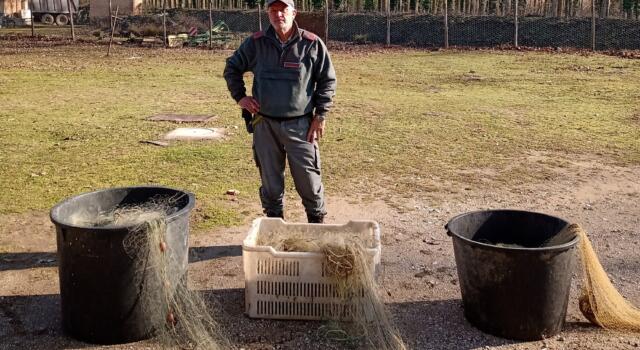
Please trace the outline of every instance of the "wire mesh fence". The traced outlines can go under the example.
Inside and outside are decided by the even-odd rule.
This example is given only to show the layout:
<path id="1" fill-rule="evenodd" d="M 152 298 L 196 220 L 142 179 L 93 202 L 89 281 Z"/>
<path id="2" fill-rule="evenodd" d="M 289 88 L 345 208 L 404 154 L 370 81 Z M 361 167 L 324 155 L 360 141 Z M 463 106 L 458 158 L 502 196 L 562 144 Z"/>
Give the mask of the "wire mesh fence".
<path id="1" fill-rule="evenodd" d="M 328 23 L 330 40 L 425 47 L 443 47 L 447 45 L 484 47 L 506 45 L 536 47 L 567 47 L 603 50 L 612 49 L 640 49 L 640 21 L 633 19 L 610 18 L 606 19 L 597 19 L 594 26 L 590 17 L 537 17 L 531 16 L 523 17 L 491 15 L 483 16 L 447 15 L 403 14 L 366 13 L 362 14 L 342 13 L 330 13 Z"/>
<path id="2" fill-rule="evenodd" d="M 539 47 L 567 47 L 600 50 L 640 50 L 640 0 L 329 0 L 296 0 L 298 11 L 297 20 L 301 27 L 316 33 L 326 40 L 364 44 L 397 45 L 419 47 L 446 47 L 450 46 L 473 47 L 514 46 Z M 120 16 L 116 29 L 125 35 L 158 36 L 169 35 L 203 33 L 213 24 L 224 23 L 231 32 L 242 35 L 265 29 L 270 25 L 263 1 L 253 0 L 144 0 L 134 15 Z M 102 20 L 102 26 L 110 27 L 108 18 Z M 93 18 L 93 24 L 101 23 L 99 19 Z"/>
<path id="3" fill-rule="evenodd" d="M 338 13 L 330 13 L 328 31 L 330 40 L 360 43 L 385 43 L 387 32 L 387 17 L 382 13 L 358 14 Z M 304 22 L 299 25 L 304 26 Z"/>
<path id="4" fill-rule="evenodd" d="M 568 47 L 599 50 L 618 49 L 640 49 L 640 0 L 428 0 L 303 0 L 298 0 L 298 23 L 303 27 L 331 40 L 361 44 L 382 44 L 420 47 L 471 46 L 493 46 Z M 199 17 L 208 16 L 207 6 L 211 6 L 213 21 L 225 21 L 231 30 L 239 32 L 252 32 L 268 28 L 269 22 L 264 7 L 255 0 L 246 0 L 238 5 L 238 0 L 194 1 L 197 5 L 193 13 L 199 13 Z M 146 0 L 147 12 L 161 11 L 163 0 Z M 224 9 L 236 6 L 235 10 Z"/>

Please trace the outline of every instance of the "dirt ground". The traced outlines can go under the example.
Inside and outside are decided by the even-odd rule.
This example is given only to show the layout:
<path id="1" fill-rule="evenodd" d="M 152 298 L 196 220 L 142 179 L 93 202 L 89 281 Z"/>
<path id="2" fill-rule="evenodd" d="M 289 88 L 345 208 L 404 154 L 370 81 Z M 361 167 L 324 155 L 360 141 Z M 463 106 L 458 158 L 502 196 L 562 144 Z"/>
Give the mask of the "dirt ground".
<path id="1" fill-rule="evenodd" d="M 435 199 L 410 198 L 403 201 L 400 193 L 396 204 L 380 201 L 362 203 L 351 193 L 329 189 L 329 222 L 341 223 L 351 219 L 373 219 L 380 223 L 383 236 L 382 274 L 379 280 L 387 304 L 407 344 L 416 349 L 640 349 L 640 334 L 607 331 L 590 325 L 578 310 L 577 301 L 581 272 L 576 268 L 564 332 L 543 341 L 516 342 L 487 335 L 470 325 L 464 318 L 451 240 L 442 227 L 454 215 L 474 210 L 502 208 L 515 208 L 544 212 L 581 224 L 588 232 L 603 264 L 617 288 L 634 304 L 640 305 L 640 180 L 640 167 L 622 167 L 600 164 L 597 159 L 566 159 L 566 166 L 554 167 L 544 160 L 567 157 L 555 154 L 531 154 L 521 160 L 555 174 L 547 182 L 509 189 L 490 183 L 482 189 L 462 188 L 436 194 Z M 65 336 L 60 327 L 60 302 L 56 261 L 55 231 L 46 212 L 0 216 L 0 275 L 0 349 L 138 349 L 157 348 L 152 341 L 104 347 L 79 342 Z M 215 301 L 218 320 L 236 346 L 245 349 L 313 349 L 344 348 L 341 344 L 324 338 L 320 333 L 321 322 L 255 320 L 244 317 L 244 302 L 241 242 L 248 228 L 248 222 L 244 226 L 200 232 L 191 236 L 189 277 L 192 288 L 203 290 L 208 299 Z M 291 222 L 302 219 L 302 209 L 296 200 L 289 200 L 288 209 Z M 253 208 L 256 216 L 260 213 L 255 203 L 239 203 Z"/>

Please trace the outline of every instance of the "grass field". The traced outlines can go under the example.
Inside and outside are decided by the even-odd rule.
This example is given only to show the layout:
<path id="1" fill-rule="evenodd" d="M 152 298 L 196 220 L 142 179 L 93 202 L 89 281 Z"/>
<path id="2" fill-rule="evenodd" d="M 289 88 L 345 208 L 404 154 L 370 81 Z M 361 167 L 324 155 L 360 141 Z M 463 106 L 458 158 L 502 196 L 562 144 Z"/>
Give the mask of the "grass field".
<path id="1" fill-rule="evenodd" d="M 409 197 L 481 186 L 514 186 L 547 178 L 552 175 L 522 158 L 535 153 L 557 154 L 555 167 L 576 155 L 597 157 L 598 161 L 623 164 L 640 164 L 640 89 L 640 61 L 606 56 L 534 52 L 381 50 L 381 49 L 334 50 L 333 56 L 339 80 L 336 105 L 328 120 L 328 132 L 321 145 L 326 186 L 329 195 L 385 198 L 388 193 Z M 240 190 L 240 199 L 257 203 L 258 176 L 252 160 L 250 137 L 244 133 L 239 110 L 229 96 L 222 75 L 224 60 L 231 52 L 211 52 L 203 50 L 171 50 L 116 47 L 112 57 L 105 57 L 106 47 L 89 45 L 21 48 L 3 47 L 0 41 L 0 184 L 0 214 L 45 210 L 64 197 L 99 188 L 154 183 L 195 191 L 200 207 L 197 222 L 198 228 L 238 224 L 246 213 L 227 199 L 224 191 L 231 188 Z M 227 127 L 232 132 L 224 141 L 180 143 L 165 148 L 139 143 L 157 138 L 177 125 L 146 121 L 147 116 L 168 112 L 186 114 L 214 114 L 220 117 L 207 127 Z"/>

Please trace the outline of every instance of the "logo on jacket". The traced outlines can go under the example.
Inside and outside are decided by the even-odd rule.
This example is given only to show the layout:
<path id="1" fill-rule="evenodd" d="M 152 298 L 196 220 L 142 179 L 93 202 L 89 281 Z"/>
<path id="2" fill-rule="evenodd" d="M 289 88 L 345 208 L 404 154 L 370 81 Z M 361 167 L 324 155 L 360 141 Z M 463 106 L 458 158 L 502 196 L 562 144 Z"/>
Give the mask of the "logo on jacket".
<path id="1" fill-rule="evenodd" d="M 301 63 L 297 62 L 284 62 L 284 68 L 288 68 L 297 69 L 301 67 Z"/>

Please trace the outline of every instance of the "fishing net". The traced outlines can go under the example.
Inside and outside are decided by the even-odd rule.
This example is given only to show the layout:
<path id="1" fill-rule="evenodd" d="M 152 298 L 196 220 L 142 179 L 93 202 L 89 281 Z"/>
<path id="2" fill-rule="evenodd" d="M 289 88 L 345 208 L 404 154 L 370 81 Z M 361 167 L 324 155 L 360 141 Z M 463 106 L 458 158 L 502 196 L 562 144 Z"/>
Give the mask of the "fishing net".
<path id="1" fill-rule="evenodd" d="M 112 210 L 92 215 L 82 211 L 72 217 L 73 223 L 88 226 L 126 226 L 131 228 L 123 243 L 124 249 L 135 265 L 137 279 L 135 283 L 141 287 L 139 296 L 141 311 L 150 326 L 150 330 L 163 348 L 194 349 L 225 349 L 230 347 L 228 342 L 219 330 L 208 305 L 199 293 L 187 289 L 186 274 L 182 268 L 184 261 L 177 261 L 178 257 L 167 243 L 166 217 L 177 211 L 176 198 L 153 199 L 141 204 L 118 207 Z"/>
<path id="2" fill-rule="evenodd" d="M 333 243 L 341 245 L 356 243 L 362 245 L 365 249 L 370 248 L 374 248 L 376 244 L 375 239 L 372 235 L 367 232 L 356 232 L 348 230 L 337 230 L 333 229 L 332 231 L 326 231 L 321 234 L 291 230 L 284 231 L 276 230 L 272 230 L 260 233 L 257 239 L 256 244 L 260 246 L 272 246 L 276 251 L 295 252 L 321 252 L 324 245 Z"/>
<path id="3" fill-rule="evenodd" d="M 345 232 L 329 232 L 319 235 L 313 235 L 291 232 L 286 233 L 270 232 L 258 237 L 258 245 L 264 245 L 271 246 L 280 251 L 299 252 L 315 252 L 323 254 L 325 275 L 329 277 L 336 286 L 342 303 L 347 307 L 350 322 L 341 322 L 341 329 L 333 327 L 326 332 L 348 341 L 358 343 L 368 348 L 397 350 L 406 348 L 397 330 L 391 321 L 389 315 L 379 294 L 375 279 L 370 267 L 371 258 L 367 252 L 367 247 L 372 247 L 374 243 L 372 239 L 360 234 Z M 335 320 L 342 320 L 342 315 L 334 315 Z"/>
<path id="4" fill-rule="evenodd" d="M 578 224 L 573 224 L 569 226 L 569 230 L 580 237 L 580 248 L 582 264 L 584 275 L 584 283 L 579 301 L 579 307 L 585 317 L 592 323 L 607 329 L 619 330 L 640 331 L 640 310 L 626 300 L 616 289 L 612 284 L 600 262 L 585 231 Z"/>

